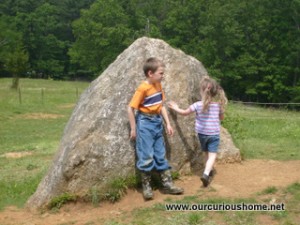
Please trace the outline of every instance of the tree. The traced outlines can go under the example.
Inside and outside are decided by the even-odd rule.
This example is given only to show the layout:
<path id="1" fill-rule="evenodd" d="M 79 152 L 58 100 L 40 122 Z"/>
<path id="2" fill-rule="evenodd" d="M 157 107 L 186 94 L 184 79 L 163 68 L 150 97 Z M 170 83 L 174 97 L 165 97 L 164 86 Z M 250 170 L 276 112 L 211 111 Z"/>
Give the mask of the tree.
<path id="1" fill-rule="evenodd" d="M 28 67 L 28 54 L 23 46 L 21 33 L 17 32 L 15 24 L 13 21 L 12 17 L 3 16 L 0 22 L 0 28 L 2 31 L 0 35 L 0 69 L 4 72 L 11 74 L 13 78 L 12 88 L 17 89 L 19 85 L 19 79 L 22 73 L 25 72 Z"/>
<path id="2" fill-rule="evenodd" d="M 35 77 L 65 79 L 69 79 L 79 73 L 91 80 L 94 75 L 105 69 L 128 45 L 141 36 L 146 36 L 163 39 L 173 46 L 179 48 L 203 62 L 210 75 L 218 79 L 224 87 L 229 97 L 233 99 L 276 102 L 283 101 L 295 101 L 299 99 L 300 71 L 300 0 L 282 0 L 188 0 L 177 1 L 169 0 L 162 1 L 156 0 L 149 1 L 143 0 L 30 0 L 3 0 L 0 4 L 1 17 L 0 26 L 1 30 L 0 37 L 0 69 L 3 74 L 7 72 L 3 66 L 6 53 L 7 42 L 16 43 L 14 36 L 18 33 L 22 38 L 20 46 L 24 46 L 29 56 L 29 63 Z M 17 29 L 6 28 L 15 20 L 17 23 Z"/>
<path id="3" fill-rule="evenodd" d="M 299 0 L 289 0 L 283 2 L 279 0 L 257 0 L 249 1 L 243 0 L 239 1 L 235 0 L 229 1 L 224 0 L 192 1 L 176 1 L 164 22 L 163 37 L 171 44 L 194 56 L 204 63 L 210 74 L 220 80 L 230 98 L 243 100 L 266 101 L 276 102 L 283 101 L 290 101 L 292 96 L 296 94 L 299 72 L 299 51 L 300 47 L 299 20 L 300 5 Z M 296 91 L 292 91 L 294 85 Z"/>
<path id="4" fill-rule="evenodd" d="M 64 63 L 63 59 L 64 51 L 66 47 L 65 43 L 57 38 L 59 20 L 58 11 L 57 7 L 53 6 L 48 3 L 44 3 L 36 8 L 33 12 L 29 13 L 18 13 L 17 16 L 18 22 L 18 26 L 22 29 L 24 40 L 24 44 L 29 53 L 29 61 L 32 69 L 43 78 L 53 77 L 53 75 L 62 74 L 64 70 Z"/>
<path id="5" fill-rule="evenodd" d="M 128 18 L 123 9 L 116 0 L 111 0 L 107 1 L 103 0 L 98 0 L 91 6 L 89 10 L 82 10 L 81 17 L 73 23 L 73 30 L 76 40 L 69 52 L 72 63 L 79 63 L 82 67 L 92 71 L 95 73 L 101 71 L 109 65 L 117 56 L 123 50 L 131 43 L 130 34 L 130 30 L 128 26 Z"/>
<path id="6" fill-rule="evenodd" d="M 19 79 L 22 73 L 26 71 L 28 67 L 28 55 L 26 51 L 21 46 L 17 46 L 13 51 L 7 54 L 7 57 L 5 61 L 5 68 L 12 74 L 13 78 L 12 84 L 11 88 L 16 89 L 20 88 L 19 87 Z"/>
<path id="7" fill-rule="evenodd" d="M 236 19 L 237 12 L 240 6 L 239 1 L 228 1 L 212 0 L 208 1 L 202 0 L 194 0 L 190 1 L 179 1 L 175 3 L 167 18 L 164 22 L 165 28 L 163 34 L 172 45 L 180 48 L 189 54 L 191 54 L 204 63 L 210 75 L 220 80 L 227 90 L 228 86 L 224 81 L 228 79 L 235 80 L 240 79 L 240 74 L 233 70 L 233 64 L 239 55 L 239 51 L 242 44 L 243 33 Z"/>
<path id="8" fill-rule="evenodd" d="M 13 18 L 8 16 L 2 16 L 0 19 L 0 27 L 1 31 L 0 38 L 0 63 L 2 70 L 4 70 L 12 75 L 13 79 L 12 86 L 10 86 L 16 90 L 19 86 L 19 79 L 21 75 L 25 72 L 28 67 L 28 54 L 23 46 L 22 39 L 22 34 L 17 31 L 15 23 L 13 22 Z"/>
<path id="9" fill-rule="evenodd" d="M 94 0 L 80 0 L 76 1 L 68 0 L 3 0 L 0 4 L 0 9 L 4 14 L 12 16 L 16 21 L 18 29 L 23 35 L 23 42 L 27 52 L 29 53 L 29 62 L 32 72 L 33 73 L 29 73 L 31 77 L 64 79 L 69 70 L 70 59 L 67 53 L 69 48 L 74 40 L 71 25 L 72 21 L 78 18 L 80 14 L 80 9 L 88 7 Z"/>
<path id="10" fill-rule="evenodd" d="M 300 102 L 300 1 L 298 0 L 293 0 L 290 6 L 291 11 L 292 13 L 290 14 L 292 19 L 291 28 L 289 36 L 294 37 L 296 37 L 293 42 L 289 43 L 290 51 L 289 57 L 287 57 L 287 59 L 290 65 L 292 70 L 290 71 L 292 83 L 291 93 L 292 97 L 291 101 L 294 102 Z"/>

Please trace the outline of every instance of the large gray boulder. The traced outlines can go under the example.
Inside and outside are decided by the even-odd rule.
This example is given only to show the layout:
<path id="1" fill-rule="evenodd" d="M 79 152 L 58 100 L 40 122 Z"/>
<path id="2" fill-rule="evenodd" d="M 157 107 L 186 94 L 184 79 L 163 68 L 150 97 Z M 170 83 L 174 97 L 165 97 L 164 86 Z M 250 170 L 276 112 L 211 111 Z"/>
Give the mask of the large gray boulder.
<path id="1" fill-rule="evenodd" d="M 166 68 L 163 84 L 167 100 L 176 100 L 180 106 L 186 107 L 199 99 L 199 83 L 201 76 L 208 74 L 201 62 L 179 50 L 173 48 L 163 41 L 144 37 L 137 40 L 121 54 L 117 58 L 97 79 L 93 81 L 80 98 L 65 129 L 58 151 L 54 159 L 53 164 L 35 192 L 27 202 L 27 206 L 32 209 L 40 208 L 48 204 L 53 197 L 58 196 L 65 192 L 71 193 L 81 196 L 85 195 L 92 187 L 103 188 L 114 179 L 135 173 L 135 152 L 133 143 L 129 139 L 129 125 L 126 108 L 136 88 L 145 77 L 142 70 L 145 60 L 150 57 L 157 57 L 164 61 Z M 194 131 L 194 116 L 183 117 L 170 111 L 170 119 L 175 132 L 173 137 L 166 137 L 167 157 L 174 170 L 184 173 L 197 172 L 201 169 L 201 157 L 199 143 Z M 225 148 L 227 152 L 222 155 L 223 160 L 230 157 L 230 161 L 240 161 L 239 151 L 230 141 Z M 221 153 L 224 146 L 222 142 Z"/>

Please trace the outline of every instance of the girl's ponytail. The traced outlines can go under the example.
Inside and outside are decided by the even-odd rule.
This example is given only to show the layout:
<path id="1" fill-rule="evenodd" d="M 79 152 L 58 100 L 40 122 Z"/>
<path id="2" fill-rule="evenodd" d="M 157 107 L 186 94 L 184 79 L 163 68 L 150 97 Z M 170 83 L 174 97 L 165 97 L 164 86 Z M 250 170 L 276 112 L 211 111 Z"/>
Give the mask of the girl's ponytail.
<path id="1" fill-rule="evenodd" d="M 204 76 L 201 81 L 200 84 L 200 91 L 201 99 L 203 104 L 202 111 L 204 113 L 208 111 L 209 105 L 213 100 L 214 100 L 220 103 L 221 112 L 224 112 L 225 110 L 225 105 L 226 105 L 228 101 L 225 93 L 222 87 L 213 79 L 207 76 Z"/>
<path id="2" fill-rule="evenodd" d="M 223 89 L 219 84 L 218 86 L 218 97 L 220 105 L 221 111 L 223 114 L 225 111 L 225 106 L 228 102 L 228 100 L 225 93 Z"/>

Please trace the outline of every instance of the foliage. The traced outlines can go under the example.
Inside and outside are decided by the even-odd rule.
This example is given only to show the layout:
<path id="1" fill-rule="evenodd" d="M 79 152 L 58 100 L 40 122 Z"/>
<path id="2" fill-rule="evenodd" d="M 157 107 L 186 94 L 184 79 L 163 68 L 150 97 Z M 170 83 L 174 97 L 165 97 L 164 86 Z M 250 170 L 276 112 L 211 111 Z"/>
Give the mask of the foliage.
<path id="1" fill-rule="evenodd" d="M 113 61 L 120 52 L 122 50 L 130 43 L 128 40 L 129 33 L 128 22 L 128 17 L 121 6 L 119 5 L 117 0 L 112 0 L 108 1 L 102 0 L 98 0 L 93 4 L 89 10 L 83 10 L 81 14 L 81 18 L 77 20 L 73 23 L 73 29 L 76 40 L 69 52 L 73 63 L 78 63 L 85 68 L 95 72 L 103 70 L 109 63 Z"/>
<path id="2" fill-rule="evenodd" d="M 12 52 L 8 53 L 5 59 L 5 66 L 6 70 L 10 72 L 12 74 L 13 78 L 13 82 L 11 88 L 16 89 L 20 88 L 19 87 L 19 78 L 21 77 L 22 73 L 26 72 L 26 70 L 28 66 L 27 64 L 28 60 L 28 55 L 23 49 L 21 46 L 16 46 L 14 50 Z"/>
<path id="3" fill-rule="evenodd" d="M 11 51 L 1 47 L 5 42 L 2 36 L 6 36 L 15 41 L 16 33 L 21 37 L 19 46 L 25 46 L 24 51 L 28 53 L 30 69 L 23 76 L 36 78 L 73 79 L 92 79 L 103 70 L 129 45 L 139 37 L 146 36 L 163 39 L 174 47 L 179 48 L 203 62 L 209 73 L 218 79 L 231 99 L 247 101 L 274 102 L 299 102 L 300 76 L 300 0 L 255 0 L 251 1 L 243 0 L 201 0 L 179 1 L 111 0 L 80 0 L 76 1 L 64 0 L 29 0 L 3 0 L 0 4 L 1 17 L 0 26 L 3 34 L 0 35 L 0 73 L 8 75 L 3 66 L 2 54 Z M 16 29 L 11 28 L 10 24 L 15 24 Z"/>
<path id="4" fill-rule="evenodd" d="M 15 23 L 13 18 L 6 16 L 2 16 L 0 23 L 0 28 L 2 31 L 0 35 L 0 69 L 6 73 L 10 74 L 14 78 L 12 87 L 16 89 L 18 88 L 18 80 L 21 75 L 27 70 L 28 66 L 28 54 L 23 46 L 22 38 L 22 34 L 18 31 Z"/>
<path id="5" fill-rule="evenodd" d="M 224 127 L 228 129 L 230 134 L 232 135 L 234 139 L 238 139 L 240 140 L 245 139 L 245 130 L 246 128 L 242 126 L 243 121 L 244 123 L 245 118 L 243 117 L 237 112 L 233 110 L 231 110 L 231 105 L 228 110 L 229 111 L 225 111 L 225 117 L 223 121 L 221 122 Z"/>
<path id="6" fill-rule="evenodd" d="M 54 0 L 44 0 L 40 1 L 34 0 L 18 0 L 14 1 L 8 0 L 3 0 L 0 4 L 0 10 L 3 14 L 0 19 L 9 25 L 12 20 L 18 30 L 21 34 L 22 38 L 22 42 L 29 57 L 29 65 L 30 67 L 23 76 L 35 78 L 46 78 L 65 79 L 71 69 L 69 56 L 67 54 L 69 48 L 74 39 L 72 32 L 71 23 L 80 16 L 80 10 L 89 6 L 94 0 L 82 0 L 76 1 L 64 0 L 60 1 Z M 7 29 L 1 29 L 6 32 Z M 0 72 L 3 72 L 0 66 Z M 69 76 L 69 79 L 74 77 Z"/>
<path id="7" fill-rule="evenodd" d="M 85 198 L 89 201 L 91 201 L 94 205 L 98 205 L 101 201 L 108 201 L 113 202 L 113 203 L 118 201 L 125 195 L 128 188 L 133 188 L 137 187 L 138 183 L 136 176 L 132 175 L 134 176 L 129 176 L 126 178 L 117 178 L 113 180 L 108 184 L 107 184 L 106 188 L 102 188 L 105 190 L 100 191 L 97 185 L 93 186 Z"/>
<path id="8" fill-rule="evenodd" d="M 300 8 L 299 1 L 287 1 L 283 3 L 277 0 L 269 1 L 227 1 L 213 0 L 211 1 L 184 1 L 178 2 L 165 21 L 166 25 L 166 38 L 171 44 L 184 50 L 202 61 L 212 75 L 218 78 L 225 89 L 230 98 L 251 101 L 282 102 L 291 101 L 291 93 L 299 84 L 299 40 L 299 14 Z M 293 41 L 291 45 L 286 43 Z"/>
<path id="9" fill-rule="evenodd" d="M 54 208 L 58 209 L 62 207 L 62 206 L 68 202 L 72 202 L 76 201 L 77 197 L 69 193 L 65 193 L 61 195 L 53 198 L 50 202 L 48 206 L 49 209 L 54 209 Z"/>

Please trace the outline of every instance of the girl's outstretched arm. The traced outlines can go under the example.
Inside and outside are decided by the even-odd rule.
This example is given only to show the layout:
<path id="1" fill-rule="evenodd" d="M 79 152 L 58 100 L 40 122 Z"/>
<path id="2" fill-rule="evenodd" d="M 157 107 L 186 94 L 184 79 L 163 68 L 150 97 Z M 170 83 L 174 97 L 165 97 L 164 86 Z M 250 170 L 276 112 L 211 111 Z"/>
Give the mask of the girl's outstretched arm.
<path id="1" fill-rule="evenodd" d="M 194 112 L 189 108 L 185 109 L 183 109 L 179 108 L 178 104 L 177 103 L 173 101 L 169 101 L 167 104 L 169 108 L 173 109 L 175 111 L 180 114 L 185 116 L 190 114 Z"/>

